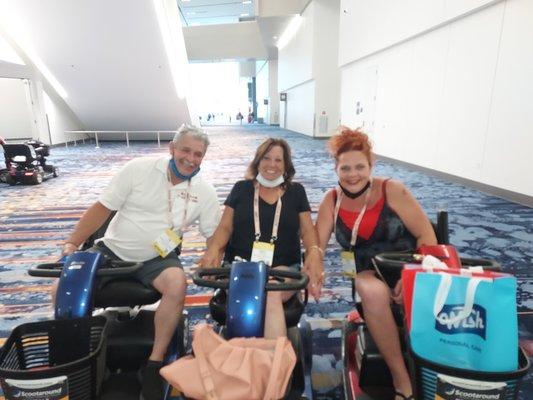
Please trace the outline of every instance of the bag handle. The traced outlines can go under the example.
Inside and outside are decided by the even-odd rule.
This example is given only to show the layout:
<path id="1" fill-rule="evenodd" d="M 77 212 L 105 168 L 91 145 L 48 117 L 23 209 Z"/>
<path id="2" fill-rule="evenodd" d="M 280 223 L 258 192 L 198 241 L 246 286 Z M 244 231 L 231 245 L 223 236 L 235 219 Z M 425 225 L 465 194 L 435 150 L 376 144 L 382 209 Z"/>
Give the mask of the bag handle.
<path id="1" fill-rule="evenodd" d="M 461 311 L 455 316 L 451 318 L 440 316 L 439 315 L 449 294 L 452 284 L 452 275 L 445 273 L 441 273 L 441 279 L 436 293 L 433 312 L 436 319 L 442 324 L 453 324 L 466 318 L 471 314 L 473 308 L 474 300 L 477 288 L 482 279 L 475 277 L 470 278 L 467 286 L 464 305 Z"/>
<path id="2" fill-rule="evenodd" d="M 277 398 L 273 395 L 277 387 L 275 387 L 281 364 L 282 358 L 284 351 L 284 345 L 287 338 L 283 337 L 278 337 L 276 341 L 273 360 L 267 385 L 263 398 L 263 400 L 274 400 Z"/>
<path id="3" fill-rule="evenodd" d="M 197 338 L 201 335 L 206 335 L 213 331 L 208 328 L 208 325 L 199 325 L 196 329 L 195 336 L 192 345 L 196 358 L 198 362 L 198 366 L 200 370 L 200 374 L 206 393 L 206 400 L 219 400 L 215 390 L 215 387 L 211 372 L 204 352 L 202 346 L 197 344 Z"/>

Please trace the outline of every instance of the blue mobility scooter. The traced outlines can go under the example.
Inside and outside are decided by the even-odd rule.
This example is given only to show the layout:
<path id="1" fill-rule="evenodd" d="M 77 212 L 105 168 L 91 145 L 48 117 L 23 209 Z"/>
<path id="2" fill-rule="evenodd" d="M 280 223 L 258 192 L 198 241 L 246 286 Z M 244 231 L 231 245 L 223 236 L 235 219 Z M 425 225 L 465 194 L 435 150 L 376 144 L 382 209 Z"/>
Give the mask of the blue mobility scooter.
<path id="1" fill-rule="evenodd" d="M 285 399 L 312 399 L 311 380 L 312 346 L 312 333 L 309 323 L 301 318 L 307 299 L 302 300 L 299 292 L 308 285 L 308 277 L 300 272 L 283 270 L 267 267 L 263 262 L 234 262 L 230 268 L 197 269 L 192 279 L 197 285 L 217 289 L 210 302 L 210 309 L 211 315 L 218 325 L 220 334 L 227 339 L 235 337 L 263 337 L 267 291 L 298 291 L 284 305 L 287 333 L 297 356 L 297 362 L 286 392 Z"/>
<path id="2" fill-rule="evenodd" d="M 352 281 L 352 293 L 356 306 L 356 311 L 349 314 L 343 324 L 342 339 L 343 379 L 345 400 L 394 400 L 394 392 L 391 375 L 386 364 L 375 343 L 364 321 L 364 315 L 362 305 L 356 296 L 354 283 Z M 424 255 L 432 255 L 438 258 L 450 267 L 460 267 L 481 266 L 486 270 L 498 271 L 502 269 L 500 264 L 491 260 L 467 258 L 460 257 L 452 246 L 428 246 L 413 252 L 394 252 L 378 254 L 373 259 L 374 266 L 388 286 L 393 288 L 400 277 L 404 265 L 420 263 Z M 411 375 L 414 397 L 420 400 L 435 399 L 435 394 L 429 397 L 423 394 L 424 385 L 432 385 L 429 371 L 436 370 L 448 375 L 459 376 L 470 379 L 489 380 L 509 380 L 509 376 L 488 376 L 484 374 L 432 365 L 418 358 L 410 351 L 406 334 L 403 329 L 404 323 L 403 309 L 400 305 L 391 304 L 393 315 L 400 332 L 400 341 L 405 360 Z M 447 212 L 441 210 L 437 217 L 437 223 L 433 224 L 438 243 L 444 245 L 449 245 L 448 220 Z M 514 373 L 514 379 L 524 375 L 527 371 L 529 363 L 522 351 L 519 356 L 520 360 L 520 369 Z M 514 399 L 511 395 L 505 399 Z"/>
<path id="3" fill-rule="evenodd" d="M 58 170 L 54 165 L 47 164 L 46 159 L 49 155 L 49 146 L 39 141 L 31 140 L 21 144 L 2 144 L 4 153 L 6 168 L 3 174 L 3 179 L 10 185 L 14 185 L 18 183 L 39 185 L 45 180 L 58 176 Z"/>
<path id="4" fill-rule="evenodd" d="M 153 325 L 154 311 L 134 308 L 136 306 L 152 304 L 159 300 L 160 294 L 131 278 L 141 264 L 121 261 L 107 261 L 100 253 L 74 252 L 62 262 L 39 265 L 29 271 L 30 276 L 59 278 L 54 320 L 21 325 L 14 330 L 0 353 L 0 381 L 6 394 L 20 393 L 30 387 L 44 387 L 34 382 L 51 383 L 63 382 L 63 392 L 70 400 L 87 399 L 114 400 L 139 400 L 140 386 L 138 371 L 148 358 L 153 344 L 154 329 Z M 176 330 L 167 355 L 167 363 L 185 353 L 187 325 L 187 319 L 184 313 Z M 101 313 L 92 315 L 95 309 L 102 309 Z"/>

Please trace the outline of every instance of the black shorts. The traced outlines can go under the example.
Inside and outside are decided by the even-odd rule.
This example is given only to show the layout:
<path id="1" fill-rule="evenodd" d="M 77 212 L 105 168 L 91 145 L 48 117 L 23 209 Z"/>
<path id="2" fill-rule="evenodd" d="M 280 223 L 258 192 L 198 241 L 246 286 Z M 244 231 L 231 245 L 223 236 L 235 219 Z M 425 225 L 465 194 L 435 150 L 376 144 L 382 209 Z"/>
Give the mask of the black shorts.
<path id="1" fill-rule="evenodd" d="M 136 271 L 134 278 L 141 282 L 147 287 L 153 287 L 152 282 L 159 276 L 161 272 L 168 268 L 174 267 L 183 268 L 178 255 L 174 252 L 170 252 L 165 258 L 158 256 L 152 259 L 145 261 L 140 269 Z M 114 253 L 101 241 L 100 241 L 87 251 L 92 251 L 101 253 L 106 258 L 112 260 L 122 260 Z M 100 284 L 111 279 L 116 279 L 115 277 L 111 278 L 100 279 Z"/>

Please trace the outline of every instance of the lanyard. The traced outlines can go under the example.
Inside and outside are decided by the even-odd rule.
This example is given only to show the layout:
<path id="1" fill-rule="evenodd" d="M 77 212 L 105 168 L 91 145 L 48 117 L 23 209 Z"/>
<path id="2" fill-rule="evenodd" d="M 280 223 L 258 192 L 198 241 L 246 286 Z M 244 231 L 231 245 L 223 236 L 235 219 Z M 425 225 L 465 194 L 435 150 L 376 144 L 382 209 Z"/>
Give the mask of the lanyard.
<path id="1" fill-rule="evenodd" d="M 170 173 L 167 169 L 167 192 L 168 196 L 167 197 L 168 201 L 167 216 L 171 231 L 174 231 L 175 226 L 174 225 L 173 213 L 172 212 L 173 206 L 172 195 L 171 190 L 173 186 L 171 180 Z M 190 198 L 191 178 L 188 181 L 187 189 L 185 195 L 185 201 L 182 221 L 181 226 L 179 230 L 179 235 L 181 238 L 184 228 L 185 230 L 186 225 L 187 209 Z"/>
<path id="2" fill-rule="evenodd" d="M 372 188 L 372 180 L 365 196 L 365 199 L 363 207 L 360 212 L 354 224 L 351 235 L 350 245 L 350 249 L 353 249 L 356 243 L 359 227 L 363 217 L 366 211 L 370 196 Z M 336 233 L 336 224 L 343 194 L 342 190 L 338 187 L 336 188 L 337 194 L 337 199 L 335 207 L 334 218 L 334 228 Z"/>
<path id="3" fill-rule="evenodd" d="M 259 213 L 259 186 L 258 182 L 254 182 L 254 221 L 255 237 L 255 241 L 259 241 L 261 234 L 260 228 Z M 276 241 L 279 224 L 282 205 L 281 196 L 280 192 L 277 202 L 274 219 L 273 223 L 272 232 L 270 243 L 274 243 Z"/>

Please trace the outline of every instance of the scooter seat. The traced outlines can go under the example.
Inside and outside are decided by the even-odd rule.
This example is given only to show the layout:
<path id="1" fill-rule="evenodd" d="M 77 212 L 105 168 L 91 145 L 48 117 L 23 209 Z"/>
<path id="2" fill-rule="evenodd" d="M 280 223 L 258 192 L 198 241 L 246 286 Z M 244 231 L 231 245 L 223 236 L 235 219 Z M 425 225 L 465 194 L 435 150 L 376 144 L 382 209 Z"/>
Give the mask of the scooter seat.
<path id="1" fill-rule="evenodd" d="M 284 303 L 284 310 L 287 329 L 297 325 L 304 310 L 305 306 L 301 299 L 299 294 L 295 293 L 291 298 Z M 221 289 L 217 289 L 209 303 L 211 315 L 216 322 L 221 325 L 226 325 L 227 297 L 226 291 Z"/>
<path id="2" fill-rule="evenodd" d="M 143 305 L 152 304 L 158 301 L 161 296 L 155 289 L 146 287 L 138 281 L 131 279 L 122 279 L 124 278 L 110 280 L 104 283 L 96 290 L 95 301 L 95 307 L 99 308 L 110 307 L 133 307 Z"/>

